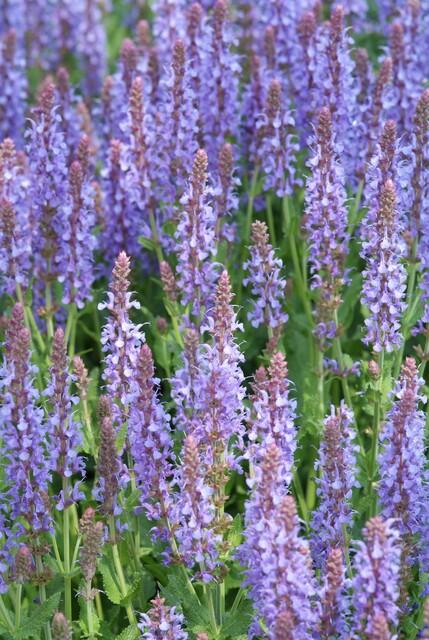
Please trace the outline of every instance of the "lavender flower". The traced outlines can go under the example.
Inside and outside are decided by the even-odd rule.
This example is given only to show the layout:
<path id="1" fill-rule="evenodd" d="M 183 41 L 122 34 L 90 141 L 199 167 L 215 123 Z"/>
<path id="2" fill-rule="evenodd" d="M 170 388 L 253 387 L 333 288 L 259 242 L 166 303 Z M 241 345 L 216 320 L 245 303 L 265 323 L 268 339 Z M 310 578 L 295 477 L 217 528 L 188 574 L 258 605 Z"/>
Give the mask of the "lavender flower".
<path id="1" fill-rule="evenodd" d="M 248 318 L 254 328 L 264 324 L 273 329 L 278 329 L 287 321 L 288 315 L 282 311 L 282 306 L 286 283 L 285 279 L 281 277 L 281 271 L 283 267 L 282 259 L 276 257 L 273 247 L 269 242 L 269 236 L 266 224 L 261 221 L 257 221 L 252 224 L 251 233 L 252 246 L 250 250 L 251 257 L 243 266 L 249 275 L 243 281 L 243 285 L 251 284 L 253 295 L 257 297 L 252 303 L 252 308 L 248 313 Z"/>
<path id="2" fill-rule="evenodd" d="M 402 368 L 402 373 L 395 390 L 396 399 L 389 413 L 380 437 L 382 449 L 379 458 L 380 479 L 378 485 L 378 493 L 383 517 L 395 519 L 399 531 L 403 537 L 403 562 L 412 562 L 415 558 L 414 539 L 420 535 L 421 539 L 416 545 L 422 552 L 426 552 L 426 529 L 428 485 L 425 451 L 425 415 L 418 407 L 419 402 L 426 399 L 420 394 L 423 382 L 419 375 L 415 360 L 411 358 L 407 358 Z M 427 563 L 427 556 L 421 559 Z"/>
<path id="3" fill-rule="evenodd" d="M 97 0 L 84 0 L 84 10 L 78 27 L 77 50 L 80 66 L 83 72 L 83 90 L 86 96 L 90 97 L 98 95 L 100 92 L 107 65 L 107 42 L 102 20 L 102 12 L 100 4 Z"/>
<path id="4" fill-rule="evenodd" d="M 314 74 L 314 99 L 316 110 L 328 105 L 332 115 L 333 125 L 341 147 L 343 165 L 348 179 L 353 180 L 360 163 L 360 153 L 355 153 L 359 146 L 359 116 L 357 106 L 357 99 L 358 87 L 354 73 L 354 63 L 351 56 L 352 41 L 344 25 L 344 10 L 342 6 L 336 6 L 333 11 L 329 22 L 319 30 L 316 47 Z"/>
<path id="5" fill-rule="evenodd" d="M 219 565 L 219 547 L 221 540 L 220 534 L 214 532 L 215 516 L 215 509 L 212 497 L 212 489 L 208 486 L 206 476 L 206 469 L 201 458 L 199 449 L 196 439 L 191 435 L 187 435 L 184 441 L 181 467 L 177 469 L 175 483 L 179 490 L 176 501 L 172 511 L 172 519 L 178 551 L 181 561 L 191 569 L 196 563 L 200 568 L 198 575 L 205 582 L 211 581 L 215 572 Z"/>
<path id="6" fill-rule="evenodd" d="M 45 287 L 49 287 L 60 273 L 59 254 L 60 241 L 64 230 L 63 205 L 66 195 L 67 173 L 66 159 L 68 154 L 59 116 L 54 100 L 55 86 L 47 81 L 41 89 L 31 126 L 27 133 L 28 139 L 27 149 L 31 179 L 31 218 L 34 230 L 33 242 L 34 270 L 37 297 L 36 302 L 40 304 L 45 294 Z M 47 313 L 51 313 L 53 309 L 46 309 Z"/>
<path id="7" fill-rule="evenodd" d="M 7 137 L 13 138 L 18 146 L 22 146 L 22 140 L 26 107 L 27 89 L 26 68 L 23 48 L 17 40 L 17 33 L 12 29 L 3 34 L 0 43 L 0 84 L 1 88 L 0 99 L 0 136 L 1 140 Z"/>
<path id="8" fill-rule="evenodd" d="M 213 190 L 214 198 L 214 208 L 216 219 L 216 233 L 217 237 L 224 238 L 229 241 L 235 240 L 235 235 L 233 226 L 227 222 L 228 217 L 238 210 L 239 199 L 235 190 L 240 183 L 240 179 L 236 175 L 234 164 L 233 148 L 231 144 L 225 143 L 220 149 L 219 153 L 216 184 Z"/>
<path id="9" fill-rule="evenodd" d="M 205 48 L 207 52 L 204 58 L 202 75 L 201 98 L 201 104 L 206 106 L 204 110 L 204 142 L 210 159 L 215 160 L 218 156 L 221 145 L 238 130 L 239 118 L 239 78 L 241 71 L 240 63 L 237 55 L 232 49 L 236 43 L 236 39 L 228 19 L 228 6 L 226 0 L 218 0 L 214 6 L 210 23 L 207 28 Z"/>
<path id="10" fill-rule="evenodd" d="M 51 529 L 51 515 L 46 503 L 47 490 L 51 472 L 51 464 L 46 449 L 49 445 L 47 425 L 43 417 L 43 410 L 37 405 L 38 395 L 32 381 L 37 369 L 30 363 L 30 335 L 24 324 L 24 310 L 20 304 L 15 304 L 6 332 L 5 356 L 0 375 L 2 438 L 2 457 L 4 461 L 4 475 L 6 488 L 3 498 L 7 503 L 8 512 L 12 523 L 16 523 L 18 518 L 23 518 L 35 534 Z"/>
<path id="11" fill-rule="evenodd" d="M 25 288 L 28 284 L 31 266 L 31 254 L 32 232 L 30 221 L 28 194 L 30 185 L 26 166 L 21 155 L 17 153 L 13 141 L 6 138 L 0 145 L 0 271 L 2 275 L 2 287 L 11 295 L 17 287 Z"/>
<path id="12" fill-rule="evenodd" d="M 410 221 L 411 231 L 413 238 L 421 234 L 423 240 L 421 250 L 423 264 L 426 260 L 425 251 L 426 234 L 424 222 L 426 221 L 426 208 L 428 200 L 427 175 L 427 165 L 429 150 L 429 89 L 426 89 L 419 98 L 415 110 L 410 145 L 411 194 L 410 213 Z"/>
<path id="13" fill-rule="evenodd" d="M 101 420 L 100 430 L 101 434 L 100 442 L 99 455 L 97 463 L 97 478 L 93 493 L 94 497 L 101 505 L 102 514 L 109 516 L 119 516 L 122 510 L 118 500 L 118 496 L 121 489 L 126 486 L 129 479 L 127 470 L 121 459 L 116 447 L 116 436 L 111 415 L 105 415 Z"/>
<path id="14" fill-rule="evenodd" d="M 291 195 L 295 186 L 299 186 L 300 182 L 295 173 L 295 166 L 298 147 L 294 134 L 294 120 L 291 114 L 283 107 L 282 90 L 281 83 L 277 80 L 273 80 L 269 85 L 263 114 L 257 123 L 257 128 L 260 133 L 259 157 L 265 177 L 264 186 L 266 191 L 271 189 L 280 197 Z"/>
<path id="15" fill-rule="evenodd" d="M 75 421 L 73 414 L 73 405 L 77 403 L 77 398 L 70 394 L 70 387 L 73 380 L 68 371 L 69 366 L 63 329 L 59 328 L 54 333 L 51 358 L 53 362 L 50 371 L 50 382 L 45 392 L 45 396 L 49 398 L 51 407 L 48 420 L 50 435 L 50 451 L 52 458 L 52 466 L 62 478 L 69 478 L 76 473 L 82 475 L 84 470 L 84 460 L 79 456 L 79 450 L 82 440 L 79 423 Z M 57 508 L 66 508 L 69 504 L 83 497 L 79 488 L 79 483 L 75 483 L 71 493 L 61 492 Z"/>
<path id="16" fill-rule="evenodd" d="M 372 344 L 374 351 L 379 352 L 384 349 L 389 353 L 401 344 L 402 338 L 400 331 L 400 320 L 405 307 L 404 300 L 406 273 L 400 259 L 404 253 L 404 245 L 401 235 L 401 229 L 396 208 L 396 191 L 392 179 L 387 179 L 381 189 L 375 221 L 370 220 L 367 229 L 367 238 L 362 244 L 362 256 L 366 261 L 366 265 L 363 275 L 364 280 L 363 284 L 362 297 L 363 302 L 368 308 L 370 315 L 365 321 L 366 333 L 363 341 L 367 344 Z"/>
<path id="17" fill-rule="evenodd" d="M 116 260 L 112 275 L 112 279 L 107 302 L 98 304 L 99 310 L 108 309 L 110 316 L 102 332 L 101 341 L 105 354 L 105 369 L 103 375 L 109 397 L 115 402 L 114 409 L 115 426 L 120 427 L 128 412 L 132 379 L 141 345 L 145 340 L 144 333 L 140 330 L 142 325 L 135 325 L 131 320 L 129 315 L 130 309 L 140 309 L 140 304 L 132 299 L 132 295 L 129 291 L 130 260 L 125 253 L 121 252 Z"/>
<path id="18" fill-rule="evenodd" d="M 275 640 L 286 637 L 297 637 L 307 640 L 313 638 L 314 627 L 317 622 L 317 613 L 312 604 L 312 599 L 316 593 L 316 586 L 312 569 L 310 552 L 307 541 L 299 537 L 299 523 L 293 496 L 284 496 L 276 508 L 270 521 L 261 523 L 265 526 L 258 539 L 259 565 L 256 575 L 248 575 L 246 581 L 250 586 L 250 596 L 264 620 L 268 631 L 268 637 Z"/>
<path id="19" fill-rule="evenodd" d="M 184 619 L 183 615 L 177 612 L 175 607 L 170 607 L 165 604 L 165 600 L 158 596 L 151 601 L 151 608 L 147 614 L 142 614 L 140 623 L 138 626 L 142 633 L 142 639 L 147 640 L 187 640 L 188 634 L 183 630 Z"/>
<path id="20" fill-rule="evenodd" d="M 426 67 L 422 62 L 421 56 L 426 47 L 427 29 L 427 16 L 418 15 L 422 13 L 418 2 L 407 2 L 399 17 L 391 24 L 389 32 L 389 51 L 393 64 L 393 104 L 390 112 L 392 117 L 397 121 L 400 134 L 407 133 L 411 128 L 414 108 L 427 75 Z"/>
<path id="21" fill-rule="evenodd" d="M 278 446 L 281 452 L 281 458 L 282 464 L 281 473 L 283 480 L 290 484 L 292 480 L 292 470 L 296 445 L 296 429 L 295 425 L 296 413 L 296 401 L 289 396 L 289 385 L 287 364 L 283 353 L 277 352 L 272 357 L 268 370 L 268 375 L 265 375 L 263 381 L 259 380 L 261 373 L 256 377 L 257 387 L 253 403 L 254 418 L 251 423 L 249 438 L 252 443 L 259 440 L 261 444 L 259 446 L 264 448 L 273 441 Z"/>
<path id="22" fill-rule="evenodd" d="M 142 255 L 142 249 L 138 242 L 140 231 L 144 232 L 144 227 L 140 220 L 140 213 L 136 201 L 136 192 L 134 179 L 135 173 L 129 149 L 125 144 L 115 139 L 111 139 L 106 167 L 102 171 L 102 186 L 104 193 L 105 225 L 100 243 L 103 251 L 104 260 L 110 268 L 120 251 L 124 251 L 136 259 Z M 134 181 L 132 187 L 130 190 L 130 181 Z"/>
<path id="23" fill-rule="evenodd" d="M 208 310 L 211 303 L 216 275 L 215 264 L 211 261 L 216 252 L 215 239 L 215 226 L 216 222 L 212 206 L 209 202 L 209 191 L 207 185 L 207 169 L 208 161 L 206 152 L 200 149 L 196 154 L 187 192 L 181 199 L 182 211 L 175 236 L 176 240 L 176 251 L 178 259 L 177 272 L 178 276 L 177 283 L 182 292 L 182 303 L 191 305 L 191 313 L 196 316 L 200 315 L 203 307 Z"/>
<path id="24" fill-rule="evenodd" d="M 341 290 L 346 279 L 345 264 L 348 243 L 346 197 L 344 173 L 339 160 L 342 148 L 337 142 L 332 122 L 330 110 L 324 106 L 319 112 L 317 126 L 313 143 L 313 156 L 308 163 L 312 173 L 307 180 L 306 191 L 305 226 L 309 244 L 309 262 L 313 288 L 319 292 L 316 310 L 316 334 L 322 343 L 334 337 L 336 331 L 334 316 L 341 302 Z"/>
<path id="25" fill-rule="evenodd" d="M 344 562 L 342 549 L 334 547 L 330 549 L 326 562 L 326 566 L 321 597 L 321 612 L 318 633 L 317 637 L 321 640 L 329 640 L 340 632 L 344 633 L 347 628 L 345 622 L 345 604 L 344 591 L 346 584 L 344 573 Z"/>
<path id="26" fill-rule="evenodd" d="M 205 450 L 205 462 L 212 471 L 215 478 L 221 479 L 229 466 L 238 467 L 231 450 L 235 447 L 242 450 L 243 444 L 242 440 L 244 431 L 243 420 L 245 416 L 243 401 L 245 394 L 243 373 L 240 367 L 243 357 L 237 345 L 234 334 L 243 327 L 237 321 L 236 313 L 231 303 L 233 298 L 230 280 L 227 272 L 223 270 L 217 285 L 213 313 L 207 318 L 207 326 L 203 327 L 212 336 L 212 344 L 206 344 L 201 347 L 199 370 L 196 380 L 196 387 L 199 391 L 195 398 L 195 406 L 197 427 L 193 433 L 197 438 L 200 446 Z"/>
<path id="27" fill-rule="evenodd" d="M 102 549 L 104 540 L 104 524 L 100 521 L 95 522 L 95 511 L 89 506 L 85 511 L 80 521 L 80 533 L 82 537 L 82 544 L 80 552 L 80 565 L 82 573 L 86 583 L 84 591 L 80 593 L 84 599 L 88 601 L 94 599 L 96 592 L 90 586 L 96 572 L 96 563 Z"/>
<path id="28" fill-rule="evenodd" d="M 353 418 L 352 412 L 343 404 L 336 410 L 331 406 L 331 415 L 325 419 L 324 436 L 320 447 L 319 460 L 317 466 L 320 470 L 320 476 L 317 480 L 317 492 L 319 499 L 319 505 L 313 513 L 312 524 L 313 531 L 312 542 L 312 552 L 318 567 L 324 566 L 327 555 L 332 548 L 337 547 L 341 549 L 345 547 L 345 537 L 347 530 L 352 524 L 353 517 L 351 504 L 352 490 L 356 485 L 357 460 L 357 449 L 353 442 L 354 436 L 351 429 Z"/>
<path id="29" fill-rule="evenodd" d="M 199 393 L 197 383 L 199 372 L 199 368 L 202 357 L 200 346 L 200 337 L 198 332 L 193 326 L 186 329 L 184 337 L 184 348 L 181 357 L 181 367 L 177 369 L 171 381 L 171 394 L 176 406 L 176 413 L 174 421 L 177 428 L 187 433 L 192 433 L 195 428 L 195 424 L 198 420 L 196 411 L 197 397 Z"/>
<path id="30" fill-rule="evenodd" d="M 171 503 L 170 486 L 174 456 L 172 449 L 173 445 L 170 429 L 170 418 L 164 409 L 158 397 L 159 393 L 159 379 L 154 376 L 154 365 L 151 350 L 146 344 L 141 347 L 137 357 L 133 379 L 132 401 L 128 425 L 128 431 L 130 446 L 130 451 L 134 460 L 134 471 L 141 504 L 148 518 L 152 520 L 158 520 L 167 518 Z"/>
<path id="31" fill-rule="evenodd" d="M 166 176 L 163 181 L 165 189 L 164 200 L 172 204 L 181 197 L 186 186 L 186 181 L 192 169 L 193 160 L 198 148 L 197 136 L 198 128 L 198 113 L 195 107 L 195 97 L 192 89 L 189 62 L 186 57 L 186 49 L 184 41 L 176 40 L 173 47 L 171 68 L 163 87 L 164 93 L 161 136 L 162 151 L 159 161 L 162 168 L 159 172 L 160 178 Z"/>
<path id="32" fill-rule="evenodd" d="M 69 190 L 62 209 L 62 215 L 64 223 L 63 233 L 61 237 L 58 257 L 60 274 L 58 277 L 59 281 L 64 283 L 63 296 L 63 304 L 75 303 L 78 308 L 83 308 L 85 301 L 91 299 L 91 290 L 94 279 L 93 254 L 96 246 L 96 239 L 92 233 L 95 223 L 94 212 L 94 191 L 81 163 L 76 159 L 69 168 Z"/>
<path id="33" fill-rule="evenodd" d="M 397 624 L 398 612 L 397 602 L 399 594 L 400 548 L 398 541 L 398 533 L 391 520 L 384 521 L 378 516 L 369 520 L 364 530 L 364 540 L 356 543 L 356 552 L 354 563 L 356 573 L 352 581 L 353 593 L 352 603 L 354 610 L 352 633 L 352 638 L 361 638 L 363 634 L 370 638 L 375 628 L 380 627 L 380 617 L 383 615 L 388 626 Z"/>
<path id="34" fill-rule="evenodd" d="M 363 106 L 363 115 L 362 113 L 363 126 L 367 135 L 367 148 L 364 159 L 367 160 L 372 156 L 374 146 L 379 138 L 380 134 L 380 122 L 383 115 L 389 107 L 391 102 L 392 61 L 391 58 L 385 58 L 382 62 L 377 77 L 372 82 L 371 92 Z"/>
<path id="35" fill-rule="evenodd" d="M 186 16 L 186 2 L 183 0 L 155 0 L 153 5 L 154 19 L 153 31 L 154 39 L 157 44 L 157 48 L 160 61 L 163 66 L 171 62 L 171 44 L 178 39 L 184 39 L 186 31 L 185 14 Z"/>

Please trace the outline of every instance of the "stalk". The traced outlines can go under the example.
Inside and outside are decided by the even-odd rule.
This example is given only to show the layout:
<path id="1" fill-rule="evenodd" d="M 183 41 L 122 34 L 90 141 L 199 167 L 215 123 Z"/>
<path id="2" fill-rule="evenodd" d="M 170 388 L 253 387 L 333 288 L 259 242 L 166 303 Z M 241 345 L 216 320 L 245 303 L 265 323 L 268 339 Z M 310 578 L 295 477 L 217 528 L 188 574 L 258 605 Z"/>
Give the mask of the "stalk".
<path id="1" fill-rule="evenodd" d="M 44 584 L 39 584 L 39 594 L 41 605 L 46 601 L 46 589 Z M 52 640 L 52 638 L 50 622 L 47 622 L 44 627 L 45 639 L 48 640 Z M 41 574 L 43 570 L 42 560 L 38 554 L 36 557 L 36 567 L 39 574 Z"/>
<path id="2" fill-rule="evenodd" d="M 382 397 L 382 392 L 384 384 L 384 367 L 385 353 L 383 348 L 378 357 L 379 373 L 375 393 L 374 415 L 372 439 L 370 452 L 369 469 L 370 487 L 371 507 L 370 505 L 371 515 L 375 515 L 377 510 L 377 500 L 375 490 L 375 479 L 377 462 L 379 433 L 381 419 Z"/>
<path id="3" fill-rule="evenodd" d="M 267 219 L 269 230 L 270 239 L 273 246 L 276 247 L 276 238 L 274 221 L 272 207 L 271 195 L 267 193 L 266 199 Z"/>
<path id="4" fill-rule="evenodd" d="M 21 622 L 21 608 L 22 588 L 22 584 L 20 581 L 17 585 L 16 589 L 15 598 L 15 629 L 19 629 Z"/>
<path id="5" fill-rule="evenodd" d="M 67 619 L 71 624 L 72 620 L 72 586 L 71 575 L 70 552 L 70 507 L 64 507 L 63 516 L 63 528 L 64 560 L 64 591 L 65 613 Z M 68 494 L 68 480 L 63 477 L 63 490 L 65 498 Z"/>
<path id="6" fill-rule="evenodd" d="M 128 589 L 123 571 L 118 548 L 116 541 L 116 530 L 113 516 L 110 516 L 109 521 L 109 529 L 112 542 L 112 550 L 115 569 L 119 584 L 120 591 L 123 598 L 127 595 Z M 137 621 L 133 609 L 129 603 L 126 607 L 127 616 L 131 625 L 135 625 Z"/>

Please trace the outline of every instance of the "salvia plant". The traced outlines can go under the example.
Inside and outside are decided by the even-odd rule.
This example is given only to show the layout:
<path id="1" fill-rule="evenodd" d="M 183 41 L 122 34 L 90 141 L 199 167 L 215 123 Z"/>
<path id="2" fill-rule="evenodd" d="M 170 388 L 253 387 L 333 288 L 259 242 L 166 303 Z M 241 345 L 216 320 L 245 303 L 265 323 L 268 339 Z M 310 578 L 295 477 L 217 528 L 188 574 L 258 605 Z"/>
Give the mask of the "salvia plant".
<path id="1" fill-rule="evenodd" d="M 427 455 L 429 362 L 429 8 L 427 0 L 147 0 L 0 0 L 0 640 L 429 640 L 429 468 Z"/>

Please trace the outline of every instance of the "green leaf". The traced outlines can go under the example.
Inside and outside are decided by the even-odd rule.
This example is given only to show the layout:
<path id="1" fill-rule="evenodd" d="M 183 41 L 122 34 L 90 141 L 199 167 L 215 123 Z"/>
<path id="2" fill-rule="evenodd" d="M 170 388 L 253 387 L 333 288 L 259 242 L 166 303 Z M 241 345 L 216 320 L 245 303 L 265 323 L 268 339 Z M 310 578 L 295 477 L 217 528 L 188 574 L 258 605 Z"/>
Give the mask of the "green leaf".
<path id="1" fill-rule="evenodd" d="M 148 250 L 154 252 L 156 251 L 157 246 L 155 242 L 151 239 L 144 236 L 139 236 L 138 240 L 139 244 L 140 244 Z"/>
<path id="2" fill-rule="evenodd" d="M 220 640 L 225 640 L 229 638 L 235 638 L 246 633 L 252 619 L 253 611 L 251 603 L 247 600 L 243 600 L 234 612 L 228 611 L 225 616 L 224 623 L 221 628 L 220 635 Z"/>
<path id="3" fill-rule="evenodd" d="M 109 600 L 114 604 L 121 604 L 122 596 L 119 588 L 115 581 L 114 577 L 109 561 L 104 557 L 99 563 L 99 569 L 103 579 L 103 585 L 105 593 Z"/>
<path id="4" fill-rule="evenodd" d="M 136 640 L 139 636 L 140 633 L 138 627 L 135 625 L 130 625 L 130 626 L 123 630 L 115 639 L 116 640 Z"/>
<path id="5" fill-rule="evenodd" d="M 121 426 L 121 427 L 116 437 L 116 446 L 118 453 L 122 452 L 124 448 L 125 442 L 127 436 L 128 426 L 126 422 Z"/>
<path id="6" fill-rule="evenodd" d="M 39 638 L 40 632 L 45 623 L 50 621 L 59 604 L 61 592 L 58 592 L 49 597 L 45 602 L 39 605 L 32 607 L 29 612 L 28 617 L 25 622 L 15 634 L 14 640 L 23 640 L 27 638 Z"/>
<path id="7" fill-rule="evenodd" d="M 167 586 L 161 589 L 162 593 L 165 597 L 168 603 L 175 606 L 179 605 L 182 609 L 189 627 L 193 629 L 196 627 L 204 627 L 211 626 L 211 621 L 209 612 L 206 607 L 202 605 L 197 595 L 193 589 L 190 583 L 186 578 L 183 571 L 177 567 L 173 569 L 169 576 Z"/>
<path id="8" fill-rule="evenodd" d="M 126 594 L 121 600 L 120 604 L 125 607 L 130 604 L 134 596 L 138 591 L 142 584 L 142 580 L 143 578 L 142 573 L 134 573 L 133 581 Z"/>
<path id="9" fill-rule="evenodd" d="M 241 543 L 242 539 L 242 519 L 240 514 L 237 514 L 234 518 L 232 525 L 229 530 L 228 535 L 228 540 L 231 546 L 235 548 Z"/>

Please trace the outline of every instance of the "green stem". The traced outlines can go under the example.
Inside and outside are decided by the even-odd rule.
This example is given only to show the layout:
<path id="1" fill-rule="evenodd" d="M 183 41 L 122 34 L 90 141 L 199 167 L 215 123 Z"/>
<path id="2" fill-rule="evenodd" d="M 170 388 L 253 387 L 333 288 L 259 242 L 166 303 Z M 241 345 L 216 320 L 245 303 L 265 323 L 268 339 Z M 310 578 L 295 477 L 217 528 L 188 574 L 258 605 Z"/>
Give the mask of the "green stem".
<path id="1" fill-rule="evenodd" d="M 293 265 L 295 281 L 300 299 L 310 326 L 313 327 L 314 322 L 310 303 L 308 298 L 307 283 L 301 271 L 301 267 L 296 242 L 296 235 L 292 228 L 292 219 L 288 197 L 284 197 L 282 201 L 282 207 L 286 234 Z"/>
<path id="2" fill-rule="evenodd" d="M 91 581 L 87 581 L 86 586 L 87 595 L 86 606 L 87 620 L 89 639 L 92 640 L 95 638 L 95 632 L 93 616 L 93 605 L 92 600 L 88 597 L 91 590 Z"/>
<path id="3" fill-rule="evenodd" d="M 39 584 L 39 594 L 41 605 L 46 601 L 46 589 L 44 584 Z M 52 638 L 50 622 L 47 622 L 44 627 L 45 635 L 46 640 L 52 640 Z M 41 558 L 38 554 L 36 557 L 36 566 L 37 572 L 41 575 L 43 571 L 43 567 Z"/>
<path id="4" fill-rule="evenodd" d="M 272 245 L 276 248 L 276 238 L 274 221 L 272 208 L 271 195 L 268 193 L 266 197 L 267 220 Z"/>
<path id="5" fill-rule="evenodd" d="M 159 239 L 157 230 L 155 216 L 151 207 L 149 214 L 150 225 L 154 243 L 155 243 L 155 250 L 159 265 L 163 260 L 163 255 Z"/>
<path id="6" fill-rule="evenodd" d="M 59 570 L 61 574 L 64 574 L 64 567 L 61 558 L 57 542 L 55 535 L 51 534 L 51 540 L 54 552 L 55 557 L 58 567 Z"/>
<path id="7" fill-rule="evenodd" d="M 64 572 L 64 593 L 65 615 L 70 624 L 72 621 L 72 582 L 71 577 L 70 548 L 70 507 L 64 507 L 63 516 L 63 526 Z M 64 499 L 67 500 L 68 492 L 68 480 L 63 477 L 63 487 Z"/>
<path id="8" fill-rule="evenodd" d="M 118 548 L 116 541 L 116 530 L 113 516 L 110 516 L 109 521 L 109 527 L 112 544 L 112 552 L 115 569 L 118 580 L 121 593 L 123 598 L 127 595 L 128 589 L 123 571 Z M 133 609 L 129 603 L 126 608 L 128 619 L 131 625 L 136 625 L 136 618 Z"/>
<path id="9" fill-rule="evenodd" d="M 45 353 L 45 344 L 41 335 L 38 327 L 33 315 L 31 308 L 25 305 L 24 299 L 21 287 L 18 283 L 16 286 L 17 299 L 24 308 L 24 313 L 25 323 L 28 329 L 30 330 L 32 339 L 36 340 L 38 348 L 41 353 Z"/>
<path id="10" fill-rule="evenodd" d="M 375 482 L 377 466 L 378 450 L 379 433 L 381 418 L 382 400 L 382 396 L 384 384 L 384 364 L 385 354 L 383 349 L 379 355 L 379 376 L 377 382 L 375 393 L 374 414 L 371 448 L 370 451 L 369 472 L 370 484 L 370 496 L 372 499 L 370 502 L 371 515 L 375 515 L 377 511 L 377 498 L 375 490 Z"/>
<path id="11" fill-rule="evenodd" d="M 47 282 L 45 289 L 45 304 L 47 333 L 49 338 L 51 339 L 54 333 L 54 329 L 52 313 L 52 296 L 51 285 Z"/>
<path id="12" fill-rule="evenodd" d="M 21 609 L 22 587 L 22 583 L 18 583 L 16 588 L 15 599 L 15 629 L 19 629 L 21 622 Z"/>

